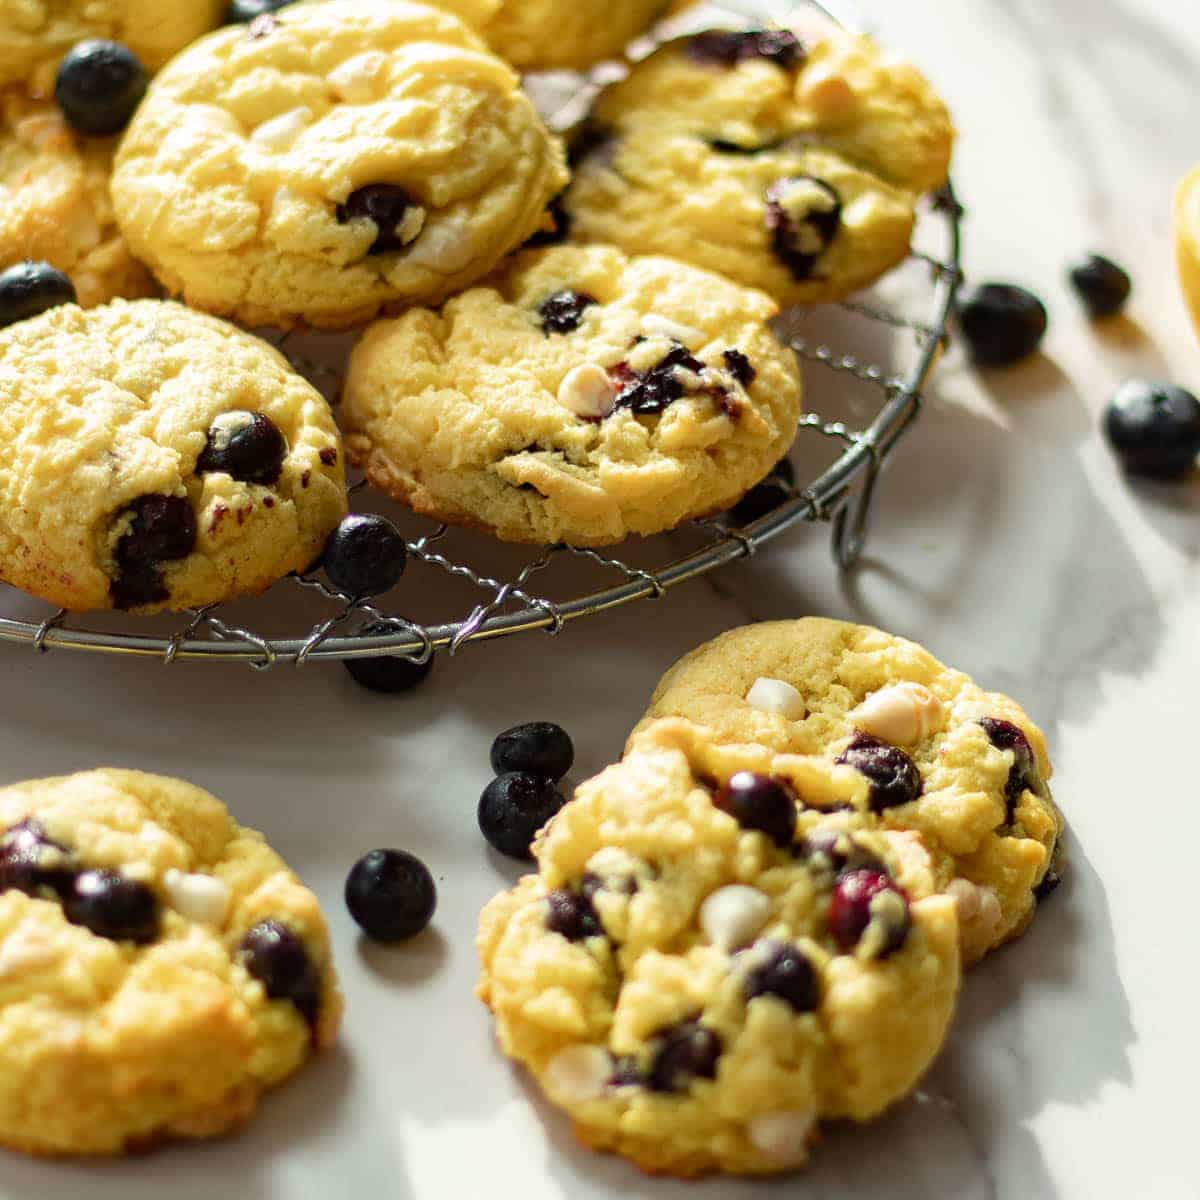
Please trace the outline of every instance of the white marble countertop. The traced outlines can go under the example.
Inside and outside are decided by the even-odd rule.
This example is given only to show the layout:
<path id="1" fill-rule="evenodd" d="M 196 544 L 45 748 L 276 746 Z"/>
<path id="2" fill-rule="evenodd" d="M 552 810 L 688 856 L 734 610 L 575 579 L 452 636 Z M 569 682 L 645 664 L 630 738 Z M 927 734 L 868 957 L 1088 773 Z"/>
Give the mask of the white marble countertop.
<path id="1" fill-rule="evenodd" d="M 924 64 L 948 95 L 963 130 L 956 177 L 968 210 L 966 263 L 971 274 L 1024 281 L 1046 298 L 1053 317 L 1044 355 L 1012 371 L 980 377 L 954 351 L 942 365 L 924 417 L 888 472 L 868 561 L 849 579 L 835 576 L 822 529 L 802 531 L 753 561 L 649 603 L 574 625 L 554 643 L 535 636 L 469 649 L 409 698 L 389 699 L 359 691 L 336 665 L 264 673 L 189 663 L 175 667 L 0 647 L 0 776 L 5 781 L 110 763 L 181 775 L 212 789 L 246 822 L 261 827 L 321 894 L 332 923 L 349 1004 L 342 1046 L 268 1101 L 255 1125 L 236 1140 L 97 1167 L 2 1160 L 0 1197 L 99 1200 L 334 1197 L 499 1198 L 822 1196 L 1172 1200 L 1200 1196 L 1200 1161 L 1192 1144 L 1200 1034 L 1194 989 L 1196 845 L 1200 844 L 1200 807 L 1189 748 L 1196 737 L 1195 665 L 1200 661 L 1200 484 L 1129 486 L 1097 434 L 1097 415 L 1115 384 L 1130 374 L 1162 375 L 1200 389 L 1200 346 L 1187 323 L 1172 271 L 1168 224 L 1170 186 L 1199 155 L 1200 20 L 1192 0 L 877 0 L 867 6 L 882 32 Z M 989 686 L 1013 692 L 1049 732 L 1057 793 L 1071 823 L 1069 877 L 1026 937 L 969 975 L 952 1038 L 920 1094 L 875 1127 L 832 1132 L 806 1177 L 778 1184 L 649 1182 L 618 1161 L 587 1154 L 494 1051 L 485 1014 L 472 998 L 474 917 L 482 902 L 517 872 L 482 845 L 473 818 L 493 733 L 522 719 L 556 718 L 576 737 L 579 779 L 613 757 L 663 669 L 694 644 L 748 619 L 807 613 L 859 618 L 913 637 Z M 339 898 L 354 855 L 377 845 L 403 845 L 427 859 L 442 887 L 435 928 L 404 949 L 384 952 L 361 944 Z M 1099 332 L 1088 327 L 1062 280 L 1069 259 L 1097 249 L 1130 267 L 1137 287 L 1128 317 Z"/>

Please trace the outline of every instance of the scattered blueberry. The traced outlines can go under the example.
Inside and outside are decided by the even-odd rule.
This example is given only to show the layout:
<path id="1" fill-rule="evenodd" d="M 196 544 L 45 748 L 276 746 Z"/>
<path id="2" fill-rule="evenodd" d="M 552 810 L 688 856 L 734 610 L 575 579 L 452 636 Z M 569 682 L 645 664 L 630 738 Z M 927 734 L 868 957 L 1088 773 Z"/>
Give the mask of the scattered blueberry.
<path id="1" fill-rule="evenodd" d="M 1132 286 L 1130 277 L 1121 267 L 1104 256 L 1093 254 L 1069 271 L 1070 281 L 1092 319 L 1099 319 L 1114 315 L 1122 309 L 1131 292 Z"/>
<path id="2" fill-rule="evenodd" d="M 1015 364 L 1035 352 L 1041 343 L 1048 326 L 1047 312 L 1041 300 L 1029 291 L 1016 285 L 1001 283 L 984 283 L 960 296 L 958 302 L 958 320 L 974 361 L 983 366 L 1003 366 Z"/>
<path id="3" fill-rule="evenodd" d="M 230 412 L 217 419 L 209 431 L 205 447 L 198 459 L 196 469 L 200 473 L 224 473 L 241 482 L 268 485 L 278 482 L 288 450 L 286 439 L 276 425 L 264 413 Z"/>
<path id="4" fill-rule="evenodd" d="M 550 892 L 547 897 L 548 909 L 546 925 L 549 930 L 560 934 L 572 942 L 578 942 L 604 933 L 602 924 L 589 898 L 565 889 L 557 889 Z"/>
<path id="5" fill-rule="evenodd" d="M 133 516 L 130 525 L 117 544 L 115 555 L 118 573 L 110 585 L 110 593 L 117 608 L 128 609 L 167 600 L 168 596 L 160 568 L 163 563 L 185 558 L 194 550 L 197 534 L 196 518 L 190 502 L 186 497 L 147 495 L 135 499 L 122 513 L 120 517 Z"/>
<path id="6" fill-rule="evenodd" d="M 794 469 L 788 458 L 779 461 L 761 482 L 745 494 L 730 511 L 735 522 L 740 526 L 749 524 L 773 511 L 792 496 L 795 483 Z"/>
<path id="7" fill-rule="evenodd" d="M 674 1092 L 686 1090 L 694 1078 L 715 1079 L 717 1065 L 722 1049 L 721 1040 L 717 1034 L 694 1019 L 682 1023 L 660 1034 L 661 1043 L 651 1064 L 647 1084 L 653 1091 Z"/>
<path id="8" fill-rule="evenodd" d="M 269 998 L 289 1000 L 311 1026 L 315 1025 L 320 1005 L 321 985 L 320 975 L 300 938 L 280 922 L 269 919 L 251 928 L 240 942 L 238 956 L 247 971 L 262 983 Z"/>
<path id="9" fill-rule="evenodd" d="M 330 580 L 338 590 L 353 597 L 376 595 L 387 591 L 397 583 L 403 574 L 407 560 L 407 549 L 403 538 L 391 522 L 378 515 L 351 514 L 343 519 L 326 544 L 322 559 L 322 564 Z"/>
<path id="10" fill-rule="evenodd" d="M 748 388 L 756 378 L 757 372 L 750 360 L 743 352 L 734 348 L 728 348 L 723 353 L 723 358 L 726 367 L 736 380 L 744 387 Z"/>
<path id="11" fill-rule="evenodd" d="M 922 781 L 916 765 L 902 750 L 862 733 L 856 735 L 847 748 L 837 759 L 837 763 L 851 766 L 867 777 L 870 784 L 869 804 L 873 812 L 877 812 L 913 801 L 921 795 Z"/>
<path id="12" fill-rule="evenodd" d="M 128 878 L 115 870 L 88 870 L 80 873 L 75 879 L 73 888 L 62 897 L 64 914 L 70 922 L 85 927 L 98 936 L 118 941 L 129 941 L 141 944 L 153 942 L 158 936 L 160 920 L 160 906 L 155 893 L 145 884 Z"/>
<path id="13" fill-rule="evenodd" d="M 1128 473 L 1164 480 L 1180 479 L 1192 473 L 1200 447 L 1200 400 L 1188 391 L 1165 382 L 1130 380 L 1120 387 L 1106 409 L 1103 430 Z"/>
<path id="14" fill-rule="evenodd" d="M 594 297 L 586 293 L 567 289 L 558 291 L 545 298 L 538 307 L 541 327 L 547 334 L 552 333 L 565 334 L 573 331 L 578 327 L 587 308 L 594 306 L 599 303 Z"/>
<path id="15" fill-rule="evenodd" d="M 744 994 L 747 1001 L 764 994 L 780 997 L 798 1014 L 816 1010 L 820 1003 L 820 987 L 817 973 L 809 959 L 792 944 L 779 944 L 772 947 L 770 957 L 749 972 L 744 983 Z"/>
<path id="16" fill-rule="evenodd" d="M 868 868 L 886 873 L 885 865 L 873 854 L 864 848 L 848 833 L 826 832 L 813 833 L 802 838 L 796 847 L 797 857 L 817 867 L 824 867 L 836 876 L 848 871 Z"/>
<path id="17" fill-rule="evenodd" d="M 865 868 L 844 873 L 836 882 L 831 899 L 829 913 L 830 930 L 840 949 L 847 953 L 853 952 L 873 919 L 879 922 L 883 941 L 876 957 L 883 957 L 899 948 L 906 938 L 909 926 L 907 899 L 901 889 L 882 871 Z M 877 897 L 890 892 L 899 898 L 900 903 L 886 906 L 872 904 Z"/>
<path id="18" fill-rule="evenodd" d="M 732 776 L 727 783 L 718 790 L 713 801 L 716 807 L 734 817 L 743 828 L 761 831 L 782 847 L 790 845 L 795 834 L 797 798 L 789 784 L 782 780 L 746 771 L 739 771 Z"/>
<path id="19" fill-rule="evenodd" d="M 68 865 L 69 853 L 65 847 L 49 838 L 39 822 L 31 818 L 9 828 L 0 841 L 0 891 L 18 890 L 32 896 L 50 893 L 60 897 L 73 887 L 76 872 Z"/>
<path id="20" fill-rule="evenodd" d="M 129 123 L 148 86 L 148 75 L 138 58 L 124 45 L 111 41 L 91 39 L 77 43 L 63 58 L 56 77 L 55 98 L 66 119 L 75 129 L 87 135 L 104 136 L 119 133 Z"/>
<path id="21" fill-rule="evenodd" d="M 493 743 L 490 756 L 492 768 L 499 774 L 510 772 L 526 772 L 539 775 L 557 781 L 567 774 L 574 762 L 574 746 L 569 736 L 559 725 L 549 722 L 532 722 L 516 726 L 500 734 Z"/>
<path id="22" fill-rule="evenodd" d="M 31 318 L 60 305 L 76 303 L 77 298 L 74 286 L 66 275 L 45 262 L 23 261 L 0 272 L 0 328 Z"/>
<path id="23" fill-rule="evenodd" d="M 818 259 L 834 240 L 841 225 L 842 205 L 839 193 L 824 180 L 805 175 L 781 179 L 770 185 L 766 193 L 765 220 L 775 254 L 787 267 L 796 280 L 803 281 L 812 278 Z M 798 195 L 802 204 L 795 203 Z"/>
<path id="24" fill-rule="evenodd" d="M 273 13 L 293 2 L 293 0 L 231 0 L 225 16 L 225 24 L 248 24 L 261 16 Z"/>
<path id="25" fill-rule="evenodd" d="M 804 58 L 804 46 L 792 31 L 781 29 L 761 29 L 752 31 L 712 30 L 697 33 L 686 42 L 686 54 L 696 61 L 730 67 L 744 61 L 762 59 L 772 62 L 784 69 L 790 69 Z"/>
<path id="26" fill-rule="evenodd" d="M 400 694 L 413 689 L 425 680 L 432 670 L 434 660 L 432 655 L 424 662 L 417 662 L 407 658 L 389 655 L 382 655 L 373 657 L 344 659 L 344 666 L 353 679 L 366 689 L 383 694 Z M 396 627 L 385 622 L 377 622 L 364 627 L 360 632 L 363 637 L 382 636 L 396 632 Z"/>
<path id="27" fill-rule="evenodd" d="M 367 219 L 376 224 L 378 233 L 368 253 L 380 254 L 404 249 L 413 239 L 403 240 L 402 229 L 407 212 L 415 203 L 411 196 L 398 186 L 387 184 L 371 184 L 358 189 L 350 194 L 344 203 L 337 205 L 336 218 L 342 224 L 355 220 Z"/>
<path id="28" fill-rule="evenodd" d="M 345 902 L 353 918 L 370 938 L 382 942 L 393 942 L 409 939 L 425 929 L 433 915 L 437 901 L 436 885 L 428 868 L 412 854 L 397 849 L 376 849 L 363 856 L 350 871 L 345 884 Z"/>
<path id="29" fill-rule="evenodd" d="M 998 749 L 1012 752 L 1014 757 L 1006 783 L 1005 792 L 1007 811 L 1007 823 L 1012 824 L 1017 800 L 1025 790 L 1036 790 L 1039 784 L 1039 776 L 1035 757 L 1031 746 L 1024 732 L 1012 722 L 998 718 L 984 717 L 977 722 L 985 731 L 992 745 Z"/>
<path id="30" fill-rule="evenodd" d="M 519 772 L 509 772 L 496 777 L 482 793 L 478 808 L 478 821 L 482 834 L 494 848 L 510 857 L 527 860 L 532 858 L 531 846 L 536 832 L 564 806 L 565 800 L 552 781 L 543 776 Z"/>
<path id="31" fill-rule="evenodd" d="M 634 370 L 625 362 L 620 362 L 610 369 L 610 376 L 618 386 L 619 390 L 614 403 L 616 408 L 628 408 L 639 415 L 651 415 L 660 413 L 684 394 L 684 385 L 674 372 L 677 367 L 696 373 L 703 371 L 705 365 L 694 358 L 684 346 L 676 343 L 663 359 L 649 370 L 642 372 Z"/>

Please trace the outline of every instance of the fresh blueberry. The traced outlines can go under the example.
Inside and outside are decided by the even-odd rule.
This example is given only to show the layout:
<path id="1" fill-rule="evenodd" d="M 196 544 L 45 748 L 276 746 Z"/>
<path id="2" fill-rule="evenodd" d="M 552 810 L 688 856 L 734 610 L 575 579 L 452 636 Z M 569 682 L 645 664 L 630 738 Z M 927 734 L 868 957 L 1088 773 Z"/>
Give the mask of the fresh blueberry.
<path id="1" fill-rule="evenodd" d="M 872 853 L 861 846 L 850 834 L 825 831 L 817 831 L 801 839 L 796 848 L 796 856 L 813 867 L 830 871 L 836 876 L 847 871 L 868 868 L 886 873 L 884 865 Z"/>
<path id="2" fill-rule="evenodd" d="M 922 793 L 922 780 L 916 765 L 902 750 L 864 734 L 857 734 L 846 749 L 837 759 L 837 763 L 853 767 L 866 776 L 870 784 L 869 801 L 872 811 L 877 812 L 913 801 Z"/>
<path id="3" fill-rule="evenodd" d="M 353 918 L 370 938 L 382 942 L 402 941 L 417 935 L 429 924 L 437 903 L 436 885 L 428 868 L 412 854 L 397 849 L 376 849 L 363 856 L 350 871 L 345 884 L 345 902 Z"/>
<path id="4" fill-rule="evenodd" d="M 853 953 L 871 923 L 876 921 L 881 939 L 874 956 L 882 958 L 898 949 L 906 938 L 909 926 L 908 903 L 903 891 L 882 871 L 865 868 L 844 873 L 835 884 L 829 908 L 829 927 L 835 941 L 844 953 Z M 876 903 L 877 898 L 886 894 L 894 895 L 898 900 L 888 904 Z"/>
<path id="5" fill-rule="evenodd" d="M 960 296 L 958 303 L 958 320 L 974 361 L 983 366 L 1003 366 L 1015 364 L 1033 354 L 1039 347 L 1048 327 L 1048 317 L 1044 304 L 1033 293 L 1016 285 L 992 282 L 982 284 Z"/>
<path id="6" fill-rule="evenodd" d="M 531 722 L 508 729 L 496 738 L 491 748 L 490 763 L 497 774 L 512 772 L 526 772 L 539 775 L 557 781 L 567 774 L 574 762 L 574 746 L 569 736 L 559 725 L 549 722 Z"/>
<path id="7" fill-rule="evenodd" d="M 77 298 L 74 286 L 66 275 L 45 262 L 23 261 L 0 272 L 0 328 L 38 315 L 60 305 L 76 303 Z"/>
<path id="8" fill-rule="evenodd" d="M 816 1010 L 820 1003 L 820 986 L 817 973 L 807 956 L 790 943 L 771 946 L 770 956 L 749 972 L 744 983 L 744 995 L 748 1001 L 758 996 L 771 995 L 781 998 L 798 1014 Z"/>
<path id="9" fill-rule="evenodd" d="M 774 253 L 798 282 L 812 278 L 819 258 L 834 240 L 841 225 L 842 205 L 840 194 L 826 181 L 812 176 L 802 175 L 778 180 L 766 190 L 765 219 Z"/>
<path id="10" fill-rule="evenodd" d="M 58 70 L 55 86 L 55 98 L 66 119 L 75 129 L 87 135 L 104 136 L 115 134 L 126 128 L 148 87 L 148 74 L 138 58 L 124 45 L 111 41 L 92 39 L 77 43 L 65 56 Z"/>
<path id="11" fill-rule="evenodd" d="M 1093 254 L 1069 271 L 1070 281 L 1092 319 L 1099 319 L 1114 315 L 1121 310 L 1128 299 L 1132 289 L 1131 278 L 1120 266 L 1104 256 Z"/>
<path id="12" fill-rule="evenodd" d="M 200 473 L 225 473 L 238 481 L 270 486 L 278 481 L 289 449 L 286 440 L 274 422 L 261 413 L 237 411 L 224 414 L 215 421 L 209 431 L 205 447 L 197 462 L 196 470 Z"/>
<path id="13" fill-rule="evenodd" d="M 382 655 L 365 658 L 344 659 L 344 666 L 353 679 L 364 688 L 381 694 L 400 694 L 414 689 L 426 679 L 432 670 L 434 660 L 432 655 L 424 662 L 417 662 L 407 658 L 389 655 Z M 395 626 L 382 622 L 375 622 L 361 629 L 361 636 L 368 637 L 383 636 L 397 632 Z"/>
<path id="14" fill-rule="evenodd" d="M 114 870 L 87 870 L 75 877 L 73 888 L 63 897 L 64 915 L 73 923 L 87 928 L 96 935 L 117 941 L 129 941 L 141 944 L 153 942 L 158 936 L 160 921 L 160 906 L 155 893 L 145 884 L 128 878 Z"/>
<path id="15" fill-rule="evenodd" d="M 784 29 L 765 29 L 745 31 L 725 30 L 707 30 L 695 35 L 686 42 L 686 53 L 695 61 L 728 67 L 732 67 L 743 61 L 762 59 L 772 62 L 784 69 L 789 69 L 801 61 L 804 55 L 804 47 L 794 33 Z"/>
<path id="16" fill-rule="evenodd" d="M 489 843 L 500 852 L 514 858 L 527 860 L 532 858 L 531 846 L 535 835 L 565 804 L 565 800 L 552 781 L 541 775 L 510 771 L 495 778 L 482 793 L 477 813 L 480 830 Z"/>
<path id="17" fill-rule="evenodd" d="M 371 184 L 358 189 L 350 194 L 345 202 L 336 207 L 337 220 L 344 224 L 354 220 L 370 220 L 377 228 L 377 235 L 368 253 L 377 254 L 402 250 L 415 239 L 415 233 L 408 237 L 403 228 L 406 215 L 415 202 L 409 194 L 399 187 L 391 184 Z"/>
<path id="18" fill-rule="evenodd" d="M 586 309 L 596 305 L 598 301 L 588 293 L 566 289 L 555 292 L 545 298 L 539 306 L 538 311 L 542 330 L 547 333 L 567 334 L 578 328 Z"/>
<path id="19" fill-rule="evenodd" d="M 169 594 L 162 580 L 161 564 L 186 558 L 194 549 L 197 536 L 196 518 L 190 502 L 186 497 L 147 495 L 135 499 L 120 516 L 133 518 L 118 542 L 115 555 L 118 572 L 109 587 L 116 608 L 127 609 L 167 600 Z"/>
<path id="20" fill-rule="evenodd" d="M 49 838 L 39 821 L 29 818 L 9 828 L 0 840 L 0 891 L 17 890 L 32 896 L 51 894 L 61 897 L 74 887 L 75 872 L 69 865 L 69 853 L 65 847 Z"/>
<path id="21" fill-rule="evenodd" d="M 601 936 L 604 932 L 602 924 L 589 898 L 565 889 L 557 889 L 550 892 L 547 897 L 548 908 L 546 925 L 549 930 L 560 934 L 572 942 L 578 942 L 594 936 Z"/>
<path id="22" fill-rule="evenodd" d="M 403 538 L 391 522 L 378 515 L 351 514 L 343 519 L 326 544 L 321 564 L 330 580 L 339 591 L 356 598 L 380 594 L 392 588 L 401 578 L 407 562 L 407 549 Z"/>
<path id="23" fill-rule="evenodd" d="M 231 0 L 225 16 L 225 24 L 247 24 L 262 16 L 276 12 L 295 0 Z"/>
<path id="24" fill-rule="evenodd" d="M 1191 474 L 1200 448 L 1200 400 L 1188 391 L 1168 383 L 1130 380 L 1120 387 L 1106 409 L 1104 420 L 1105 433 L 1125 470 L 1132 474 L 1165 480 L 1180 479 Z"/>
<path id="25" fill-rule="evenodd" d="M 791 462 L 785 458 L 775 465 L 765 479 L 745 494 L 729 512 L 738 526 L 749 524 L 773 511 L 792 497 L 795 484 L 795 474 Z"/>
<path id="26" fill-rule="evenodd" d="M 744 828 L 764 832 L 773 842 L 782 847 L 790 845 L 795 834 L 798 800 L 791 786 L 784 780 L 746 771 L 738 771 L 716 793 L 713 801 L 716 807 L 729 814 Z"/>
<path id="27" fill-rule="evenodd" d="M 242 939 L 238 951 L 238 958 L 249 973 L 262 983 L 269 998 L 290 1001 L 310 1026 L 315 1025 L 320 1005 L 321 987 L 320 974 L 299 937 L 279 921 L 267 920 L 251 928 Z"/>
<path id="28" fill-rule="evenodd" d="M 694 1078 L 714 1079 L 723 1044 L 717 1034 L 694 1019 L 682 1023 L 660 1034 L 660 1043 L 650 1068 L 647 1084 L 652 1090 L 663 1092 L 676 1092 L 686 1090 Z"/>
<path id="29" fill-rule="evenodd" d="M 992 745 L 998 749 L 1013 752 L 1013 760 L 1006 783 L 1005 790 L 1008 824 L 1013 822 L 1016 803 L 1025 790 L 1036 791 L 1040 783 L 1036 760 L 1031 746 L 1024 732 L 1013 723 L 1003 719 L 984 717 L 977 722 L 985 731 Z"/>

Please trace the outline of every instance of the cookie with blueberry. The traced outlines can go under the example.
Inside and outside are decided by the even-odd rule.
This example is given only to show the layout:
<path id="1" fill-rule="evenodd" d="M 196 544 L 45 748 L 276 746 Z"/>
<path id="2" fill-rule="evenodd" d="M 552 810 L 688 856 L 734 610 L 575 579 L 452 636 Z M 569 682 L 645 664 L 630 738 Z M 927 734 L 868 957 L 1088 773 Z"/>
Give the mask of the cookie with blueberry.
<path id="1" fill-rule="evenodd" d="M 0 393 L 5 396 L 0 431 L 0 579 L 67 609 L 182 610 L 264 590 L 285 574 L 310 566 L 346 510 L 343 451 L 328 403 L 271 346 L 225 323 L 167 301 L 117 301 L 88 310 L 68 303 L 0 329 Z"/>
<path id="2" fill-rule="evenodd" d="M 483 967 L 478 992 L 493 1012 L 501 1050 L 530 1071 L 552 1104 L 566 1112 L 585 1145 L 622 1154 L 647 1171 L 691 1176 L 712 1171 L 767 1175 L 803 1165 L 825 1119 L 873 1119 L 912 1088 L 941 1047 L 960 983 L 956 905 L 934 891 L 926 856 L 903 835 L 850 829 L 842 816 L 805 808 L 803 763 L 755 746 L 722 746 L 685 721 L 664 721 L 643 735 L 634 753 L 586 783 L 541 833 L 535 847 L 538 870 L 483 909 L 478 942 Z"/>
<path id="3" fill-rule="evenodd" d="M 666 44 L 601 95 L 592 111 L 589 135 L 577 151 L 574 181 L 562 201 L 566 227 L 577 240 L 612 242 L 629 252 L 669 254 L 770 293 L 783 304 L 802 304 L 838 298 L 866 286 L 907 256 L 918 195 L 944 183 L 954 132 L 947 110 L 921 75 L 910 65 L 860 36 L 834 30 L 810 44 L 783 28 L 736 31 L 710 30 Z"/>
<path id="4" fill-rule="evenodd" d="M 481 527 L 508 541 L 601 545 L 673 527 L 685 519 L 725 509 L 767 474 L 793 440 L 802 396 L 795 356 L 774 337 L 767 323 L 777 309 L 769 298 L 687 265 L 660 258 L 630 258 L 610 247 L 561 246 L 523 253 L 482 285 L 448 301 L 439 311 L 422 308 L 370 327 L 352 354 L 340 413 L 349 452 L 375 486 L 435 519 Z"/>
<path id="5" fill-rule="evenodd" d="M 327 928 L 315 898 L 257 832 L 237 826 L 219 800 L 185 782 L 131 771 L 100 770 L 0 788 L 0 1075 L 0 1145 L 38 1155 L 112 1155 L 145 1150 L 165 1140 L 213 1137 L 237 1128 L 252 1117 L 260 1097 L 334 1040 L 343 1007 L 331 961 Z"/>
<path id="6" fill-rule="evenodd" d="M 155 78 L 121 142 L 111 185 L 116 216 L 128 243 L 167 288 L 193 306 L 254 325 L 348 327 L 387 309 L 438 301 L 477 280 L 543 224 L 546 205 L 567 180 L 561 146 L 546 130 L 513 71 L 456 17 L 423 5 L 376 0 L 332 0 L 286 7 L 202 40 L 178 56 Z"/>
<path id="7" fill-rule="evenodd" d="M 1063 824 L 1048 787 L 1051 770 L 1042 733 L 1013 699 L 983 689 L 912 642 L 866 626 L 818 618 L 761 623 L 732 630 L 687 655 L 666 673 L 629 745 L 636 746 L 640 732 L 662 718 L 683 718 L 700 726 L 718 743 L 755 744 L 805 763 L 800 794 L 808 807 L 846 813 L 856 827 L 916 834 L 932 856 L 936 886 L 958 902 L 965 961 L 969 963 L 1022 932 L 1033 917 L 1038 901 L 1060 879 Z"/>
<path id="8" fill-rule="evenodd" d="M 1174 237 L 1179 277 L 1198 335 L 1200 335 L 1200 167 L 1196 167 L 1183 179 L 1177 188 L 1174 207 Z"/>

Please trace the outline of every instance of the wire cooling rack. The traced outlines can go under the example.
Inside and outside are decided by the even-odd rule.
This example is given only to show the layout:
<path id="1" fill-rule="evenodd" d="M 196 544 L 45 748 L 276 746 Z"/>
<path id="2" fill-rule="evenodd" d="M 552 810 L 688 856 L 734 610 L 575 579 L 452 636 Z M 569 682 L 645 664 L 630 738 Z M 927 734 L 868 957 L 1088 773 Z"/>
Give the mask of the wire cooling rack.
<path id="1" fill-rule="evenodd" d="M 741 526 L 728 515 L 691 522 L 680 530 L 601 551 L 558 545 L 535 550 L 501 546 L 471 531 L 451 529 L 390 508 L 358 482 L 352 486 L 352 507 L 384 511 L 404 528 L 411 563 L 394 596 L 409 608 L 401 615 L 389 596 L 364 602 L 339 593 L 317 574 L 290 576 L 261 598 L 156 618 L 27 611 L 37 603 L 0 584 L 0 625 L 0 640 L 30 645 L 34 650 L 73 649 L 157 658 L 168 664 L 183 660 L 240 661 L 260 669 L 283 663 L 396 655 L 423 662 L 441 649 L 453 653 L 468 643 L 535 630 L 557 633 L 574 620 L 649 598 L 757 552 L 762 546 L 804 523 L 829 522 L 834 560 L 841 570 L 853 566 L 864 550 L 880 472 L 921 409 L 922 391 L 943 347 L 960 275 L 960 207 L 949 185 L 924 205 L 909 260 L 866 298 L 784 314 L 778 332 L 805 364 L 805 401 L 810 408 L 818 396 L 847 409 L 845 418 L 810 411 L 800 420 L 794 460 L 799 481 L 768 514 Z M 330 396 L 338 389 L 346 346 L 312 348 L 287 337 L 278 342 L 299 368 Z M 449 580 L 463 592 L 461 617 L 447 622 L 415 616 L 410 607 L 416 596 L 452 605 L 441 586 Z M 763 6 L 745 1 L 722 6 L 743 16 L 762 15 Z M 831 19 L 831 10 L 813 0 L 801 0 L 797 7 Z M 416 576 L 440 575 L 438 585 Z"/>

